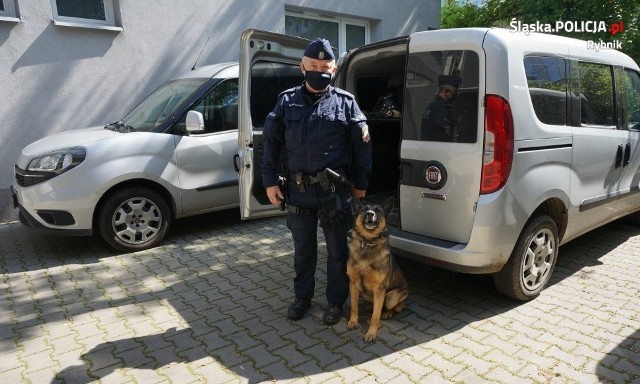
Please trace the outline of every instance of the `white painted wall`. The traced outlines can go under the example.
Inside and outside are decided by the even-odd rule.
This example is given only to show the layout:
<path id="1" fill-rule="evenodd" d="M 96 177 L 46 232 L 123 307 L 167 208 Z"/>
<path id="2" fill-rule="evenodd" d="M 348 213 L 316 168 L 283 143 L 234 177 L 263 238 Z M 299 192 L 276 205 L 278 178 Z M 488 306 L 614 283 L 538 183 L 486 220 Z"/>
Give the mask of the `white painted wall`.
<path id="1" fill-rule="evenodd" d="M 192 67 L 206 40 L 210 38 L 199 60 L 199 64 L 238 60 L 239 34 L 248 27 L 284 33 L 284 7 L 320 11 L 329 14 L 365 18 L 371 20 L 371 42 L 440 26 L 440 0 L 361 0 L 355 1 L 333 0 L 152 0 L 119 0 L 113 1 L 121 16 L 122 32 L 58 26 L 53 24 L 50 0 L 16 0 L 23 22 L 0 21 L 0 147 L 0 189 L 10 187 L 13 177 L 13 166 L 21 148 L 33 141 L 55 132 L 104 124 L 118 120 L 158 86 L 177 74 Z"/>

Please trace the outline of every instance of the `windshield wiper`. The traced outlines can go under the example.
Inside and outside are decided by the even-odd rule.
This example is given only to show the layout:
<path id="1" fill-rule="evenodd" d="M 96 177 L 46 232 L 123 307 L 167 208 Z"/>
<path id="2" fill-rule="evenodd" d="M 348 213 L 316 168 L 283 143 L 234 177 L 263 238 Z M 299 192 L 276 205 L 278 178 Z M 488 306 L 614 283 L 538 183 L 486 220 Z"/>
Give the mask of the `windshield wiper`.
<path id="1" fill-rule="evenodd" d="M 115 123 L 110 123 L 104 126 L 104 129 L 106 129 L 114 131 L 118 128 L 117 127 L 118 122 L 113 122 Z"/>
<path id="2" fill-rule="evenodd" d="M 135 127 L 125 124 L 121 121 L 116 122 L 108 124 L 103 128 L 123 133 L 131 132 L 135 132 Z"/>

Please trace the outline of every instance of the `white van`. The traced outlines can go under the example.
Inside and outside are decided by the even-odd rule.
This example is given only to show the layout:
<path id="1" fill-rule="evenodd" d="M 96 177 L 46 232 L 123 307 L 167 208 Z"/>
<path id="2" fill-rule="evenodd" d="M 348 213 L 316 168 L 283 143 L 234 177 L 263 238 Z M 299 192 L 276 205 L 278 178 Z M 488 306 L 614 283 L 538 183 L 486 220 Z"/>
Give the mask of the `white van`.
<path id="1" fill-rule="evenodd" d="M 498 291 L 522 301 L 536 297 L 549 281 L 558 256 L 558 246 L 597 227 L 640 209 L 640 104 L 640 70 L 631 58 L 615 50 L 590 50 L 586 41 L 541 34 L 525 34 L 502 29 L 473 28 L 422 32 L 357 48 L 342 58 L 334 83 L 353 94 L 367 117 L 373 144 L 373 169 L 367 197 L 376 200 L 394 194 L 397 202 L 389 237 L 390 246 L 396 254 L 457 271 L 493 274 Z M 251 29 L 241 38 L 239 125 L 240 206 L 243 218 L 274 214 L 260 183 L 261 130 L 265 112 L 251 109 L 262 98 L 251 85 L 252 73 L 268 66 L 279 69 L 297 67 L 306 44 L 305 40 Z M 451 123 L 448 135 L 430 135 L 425 112 L 436 95 L 442 77 L 456 78 L 457 96 L 449 106 Z"/>
<path id="2" fill-rule="evenodd" d="M 137 251 L 155 246 L 165 237 L 172 219 L 213 211 L 238 207 L 238 180 L 231 159 L 237 152 L 238 63 L 220 63 L 190 70 L 163 84 L 118 122 L 79 130 L 70 130 L 45 137 L 23 148 L 14 168 L 15 178 L 11 188 L 14 205 L 19 211 L 20 222 L 31 228 L 51 234 L 80 236 L 99 233 L 110 246 L 123 251 Z"/>
<path id="3" fill-rule="evenodd" d="M 103 126 L 67 131 L 44 137 L 24 147 L 14 167 L 14 181 L 11 187 L 14 207 L 19 210 L 19 219 L 27 227 L 50 234 L 80 236 L 98 233 L 112 247 L 126 252 L 144 250 L 158 245 L 166 235 L 173 219 L 237 207 L 239 199 L 238 182 L 238 169 L 234 169 L 238 138 L 238 63 L 230 62 L 193 68 L 166 82 L 119 121 Z M 299 68 L 273 68 L 269 65 L 254 65 L 251 83 L 255 94 L 262 98 L 251 105 L 253 113 L 266 117 L 275 102 L 279 91 L 301 83 L 303 78 Z"/>

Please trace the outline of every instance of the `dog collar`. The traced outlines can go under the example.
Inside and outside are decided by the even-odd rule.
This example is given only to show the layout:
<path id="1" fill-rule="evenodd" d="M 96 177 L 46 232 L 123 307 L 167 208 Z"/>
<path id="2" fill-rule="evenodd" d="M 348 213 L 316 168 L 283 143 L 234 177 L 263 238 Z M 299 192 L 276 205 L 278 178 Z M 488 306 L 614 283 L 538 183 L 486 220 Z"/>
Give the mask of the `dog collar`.
<path id="1" fill-rule="evenodd" d="M 360 241 L 361 243 L 361 248 L 370 247 L 374 247 L 375 245 L 375 243 L 370 242 Z"/>
<path id="2" fill-rule="evenodd" d="M 369 247 L 373 247 L 377 245 L 376 244 L 375 242 L 368 241 L 366 237 L 359 235 L 358 236 L 354 238 L 351 232 L 348 232 L 347 237 L 353 241 L 354 240 L 359 241 L 361 244 L 361 248 Z M 389 230 L 385 229 L 384 230 L 380 232 L 378 237 L 388 237 L 388 231 Z"/>

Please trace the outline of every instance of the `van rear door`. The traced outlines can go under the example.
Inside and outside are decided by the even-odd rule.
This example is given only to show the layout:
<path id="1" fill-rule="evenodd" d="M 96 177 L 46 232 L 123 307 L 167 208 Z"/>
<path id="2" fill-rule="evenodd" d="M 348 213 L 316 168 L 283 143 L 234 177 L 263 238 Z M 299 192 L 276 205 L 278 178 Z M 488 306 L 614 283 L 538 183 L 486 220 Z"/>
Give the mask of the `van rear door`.
<path id="1" fill-rule="evenodd" d="M 241 36 L 241 46 L 239 68 L 239 114 L 238 155 L 234 160 L 239 172 L 240 208 L 242 219 L 276 215 L 282 213 L 278 208 L 270 204 L 263 186 L 261 176 L 262 130 L 266 117 L 275 105 L 279 93 L 289 88 L 302 84 L 303 77 L 299 65 L 304 51 L 309 41 L 301 38 L 251 29 L 243 32 Z"/>
<path id="2" fill-rule="evenodd" d="M 486 30 L 471 31 L 464 36 L 443 30 L 416 33 L 411 35 L 408 47 L 408 59 L 406 72 L 402 122 L 403 128 L 400 151 L 401 175 L 399 190 L 401 230 L 457 243 L 467 243 L 470 237 L 480 190 L 484 140 L 484 110 L 481 104 L 485 94 L 485 85 L 481 74 L 485 73 L 485 62 L 482 44 Z"/>

